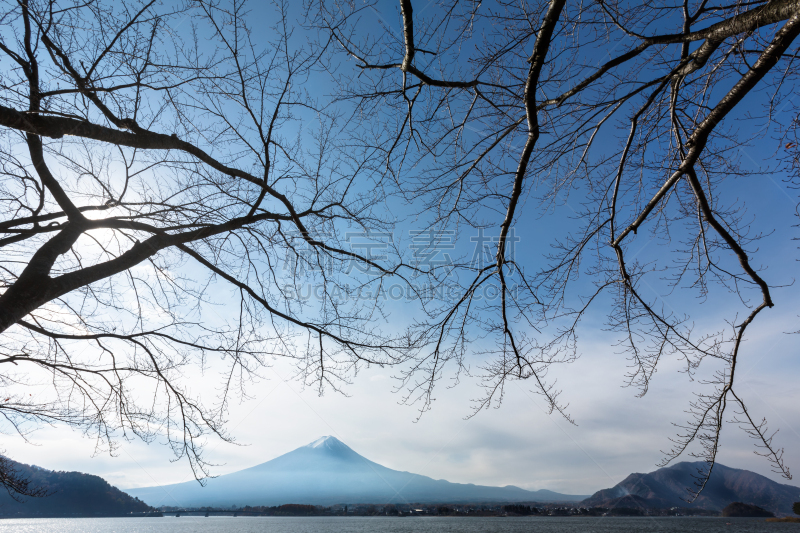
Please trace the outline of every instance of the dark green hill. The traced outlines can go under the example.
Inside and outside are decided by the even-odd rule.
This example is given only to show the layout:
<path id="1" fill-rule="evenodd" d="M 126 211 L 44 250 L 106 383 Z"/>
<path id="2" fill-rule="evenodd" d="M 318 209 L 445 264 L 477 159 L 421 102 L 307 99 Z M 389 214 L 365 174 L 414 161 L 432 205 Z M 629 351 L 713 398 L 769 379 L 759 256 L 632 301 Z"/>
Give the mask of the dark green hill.
<path id="1" fill-rule="evenodd" d="M 738 517 L 759 518 L 774 517 L 774 514 L 760 507 L 754 505 L 750 505 L 740 502 L 734 502 L 725 507 L 721 513 L 723 517 Z"/>
<path id="2" fill-rule="evenodd" d="M 638 473 L 630 474 L 625 480 L 613 487 L 599 491 L 582 502 L 585 506 L 610 506 L 616 499 L 630 495 L 640 498 L 643 506 L 650 508 L 660 508 L 683 507 L 720 511 L 732 502 L 742 502 L 760 507 L 778 514 L 791 514 L 792 503 L 800 497 L 800 488 L 792 485 L 780 484 L 753 472 L 727 467 L 718 463 L 714 467 L 711 478 L 700 496 L 691 504 L 685 502 L 689 495 L 687 488 L 692 487 L 699 470 L 705 466 L 702 462 L 683 462 L 645 474 Z"/>
<path id="3" fill-rule="evenodd" d="M 21 476 L 29 478 L 32 486 L 45 487 L 49 495 L 37 498 L 25 497 L 18 502 L 4 490 L 0 488 L 0 518 L 45 517 L 76 517 L 117 516 L 154 511 L 147 504 L 121 491 L 98 476 L 76 472 L 61 472 L 51 471 L 35 466 L 12 462 L 14 467 Z"/>

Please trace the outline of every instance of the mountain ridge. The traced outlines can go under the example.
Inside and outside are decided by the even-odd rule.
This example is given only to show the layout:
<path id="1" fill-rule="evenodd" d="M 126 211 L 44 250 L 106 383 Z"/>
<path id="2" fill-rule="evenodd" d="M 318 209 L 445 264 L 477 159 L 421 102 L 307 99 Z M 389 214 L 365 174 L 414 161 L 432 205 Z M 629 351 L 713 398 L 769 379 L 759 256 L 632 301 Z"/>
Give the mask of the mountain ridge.
<path id="1" fill-rule="evenodd" d="M 96 517 L 125 516 L 131 513 L 145 513 L 153 511 L 148 505 L 115 487 L 99 476 L 77 472 L 54 471 L 33 465 L 29 465 L 7 459 L 19 476 L 28 479 L 32 487 L 42 487 L 48 490 L 49 495 L 41 497 L 22 497 L 14 498 L 5 490 L 0 489 L 0 518 L 21 518 L 44 517 L 58 518 L 67 517 Z"/>
<path id="2" fill-rule="evenodd" d="M 586 496 L 567 495 L 546 490 L 530 491 L 511 485 L 500 487 L 454 483 L 404 471 L 389 469 L 362 456 L 334 437 L 327 436 L 264 463 L 209 480 L 205 489 L 194 481 L 157 487 L 130 489 L 125 491 L 156 507 L 161 505 L 182 506 L 278 505 L 289 503 L 320 505 L 351 503 L 379 504 L 421 502 L 451 503 L 473 501 L 519 502 L 524 501 L 579 501 Z"/>
<path id="3" fill-rule="evenodd" d="M 800 500 L 800 487 L 778 483 L 751 471 L 728 467 L 718 463 L 714 465 L 711 477 L 699 497 L 692 503 L 685 501 L 689 494 L 687 489 L 693 486 L 694 480 L 706 463 L 700 462 L 682 462 L 648 473 L 632 473 L 614 487 L 600 490 L 582 502 L 585 506 L 611 507 L 629 504 L 623 502 L 641 502 L 644 507 L 659 508 L 684 507 L 720 511 L 732 502 L 740 502 L 761 507 L 777 514 L 791 514 L 792 502 Z"/>

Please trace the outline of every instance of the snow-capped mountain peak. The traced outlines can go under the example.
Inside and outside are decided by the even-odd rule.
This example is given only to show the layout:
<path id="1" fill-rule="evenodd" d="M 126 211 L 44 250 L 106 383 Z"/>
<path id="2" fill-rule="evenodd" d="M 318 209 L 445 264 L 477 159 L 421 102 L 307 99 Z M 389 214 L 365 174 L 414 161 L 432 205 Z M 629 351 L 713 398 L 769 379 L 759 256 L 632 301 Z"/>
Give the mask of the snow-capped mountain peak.
<path id="1" fill-rule="evenodd" d="M 324 436 L 306 445 L 266 462 L 250 468 L 208 480 L 205 488 L 194 481 L 162 487 L 150 487 L 127 490 L 128 494 L 138 497 L 150 505 L 210 506 L 251 505 L 280 505 L 288 503 L 323 505 L 352 502 L 363 503 L 478 501 L 544 501 L 558 499 L 582 500 L 585 496 L 568 496 L 547 492 L 543 494 L 524 490 L 513 486 L 497 487 L 451 483 L 412 473 L 389 469 L 360 455 L 334 436 Z"/>
<path id="2" fill-rule="evenodd" d="M 323 436 L 318 439 L 307 445 L 308 448 L 318 448 L 323 447 L 326 443 L 331 444 L 338 442 L 338 439 L 332 436 Z"/>

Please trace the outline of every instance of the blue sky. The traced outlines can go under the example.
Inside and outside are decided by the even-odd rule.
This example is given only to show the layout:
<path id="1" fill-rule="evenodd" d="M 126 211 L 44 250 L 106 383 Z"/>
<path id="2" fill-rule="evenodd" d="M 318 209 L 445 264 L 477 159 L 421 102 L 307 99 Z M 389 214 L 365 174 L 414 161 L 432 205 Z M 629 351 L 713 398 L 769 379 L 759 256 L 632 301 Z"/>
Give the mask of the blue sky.
<path id="1" fill-rule="evenodd" d="M 279 364 L 265 373 L 267 378 L 254 390 L 255 398 L 232 408 L 229 427 L 241 446 L 210 441 L 206 454 L 219 475 L 262 463 L 324 435 L 332 434 L 361 454 L 388 467 L 456 482 L 498 485 L 512 484 L 531 489 L 546 488 L 567 493 L 585 494 L 614 485 L 630 473 L 653 471 L 674 430 L 670 423 L 682 421 L 688 395 L 698 384 L 689 382 L 676 363 L 665 365 L 659 372 L 650 393 L 640 400 L 621 382 L 626 363 L 608 345 L 608 338 L 599 333 L 594 340 L 587 334 L 581 359 L 570 367 L 556 372 L 578 426 L 572 426 L 545 412 L 543 402 L 523 384 L 512 385 L 502 406 L 465 420 L 475 390 L 468 381 L 453 390 L 440 389 L 434 408 L 415 424 L 416 412 L 412 407 L 398 405 L 398 395 L 391 393 L 391 371 L 376 369 L 364 372 L 346 391 L 349 397 L 330 392 L 321 397 L 290 379 L 291 369 Z M 157 444 L 125 443 L 115 459 L 102 454 L 92 457 L 92 442 L 73 432 L 61 428 L 41 430 L 33 437 L 37 447 L 6 440 L 9 455 L 51 469 L 84 471 L 101 475 L 120 488 L 187 481 L 192 477 L 185 463 L 171 463 L 168 448 Z M 768 417 L 773 428 L 781 430 L 775 440 L 785 449 L 789 467 L 800 463 L 800 394 L 795 383 L 797 345 L 795 337 L 782 334 L 794 322 L 791 316 L 756 329 L 743 355 L 744 368 L 740 390 L 748 396 L 755 414 Z M 727 466 L 746 468 L 780 481 L 764 460 L 753 455 L 753 444 L 737 428 L 727 425 L 719 461 Z"/>
<path id="2" fill-rule="evenodd" d="M 439 387 L 433 409 L 416 422 L 417 408 L 399 404 L 400 396 L 393 392 L 395 370 L 375 368 L 362 370 L 344 390 L 347 395 L 328 391 L 322 396 L 292 379 L 293 369 L 280 360 L 264 372 L 264 379 L 249 389 L 253 398 L 231 406 L 228 428 L 241 446 L 209 441 L 207 454 L 216 474 L 235 471 L 273 458 L 324 435 L 332 434 L 363 455 L 386 466 L 453 481 L 497 485 L 512 484 L 531 489 L 543 488 L 574 494 L 588 494 L 621 481 L 629 472 L 653 471 L 675 430 L 672 424 L 683 422 L 689 401 L 715 369 L 711 361 L 704 363 L 693 382 L 681 369 L 680 361 L 665 359 L 647 396 L 636 399 L 636 390 L 623 387 L 627 361 L 614 346 L 616 336 L 604 330 L 603 300 L 582 323 L 578 362 L 552 370 L 577 425 L 547 414 L 543 402 L 526 383 L 513 382 L 501 407 L 471 416 L 470 401 L 479 395 L 475 378 L 465 377 L 456 388 Z M 775 442 L 786 450 L 786 464 L 800 473 L 800 393 L 795 382 L 800 369 L 800 336 L 787 334 L 796 330 L 800 308 L 798 287 L 792 285 L 797 268 L 797 192 L 788 188 L 776 168 L 779 143 L 773 131 L 765 131 L 753 144 L 735 149 L 745 169 L 762 172 L 734 181 L 723 193 L 727 202 L 746 199 L 755 232 L 766 235 L 755 252 L 755 263 L 764 266 L 769 283 L 787 287 L 775 290 L 776 308 L 764 312 L 750 330 L 743 354 L 739 390 L 747 397 L 756 417 L 768 417 L 772 429 L 781 428 Z M 33 446 L 7 438 L 3 447 L 12 458 L 54 469 L 97 473 L 121 488 L 180 482 L 191 478 L 185 462 L 171 463 L 167 447 L 134 441 L 123 445 L 116 458 L 94 453 L 93 442 L 64 428 L 44 428 L 32 435 Z M 556 237 L 578 223 L 570 218 L 579 210 L 581 190 L 544 217 L 534 209 L 524 209 L 514 226 L 519 239 L 517 262 L 533 266 L 542 264 L 542 253 Z M 698 329 L 717 330 L 742 307 L 735 296 L 717 288 L 705 302 L 687 291 L 669 291 L 657 274 L 647 278 L 652 297 L 667 308 L 690 312 Z M 753 442 L 733 425 L 726 425 L 719 461 L 727 466 L 751 469 L 779 481 L 765 461 L 753 455 Z M 628 248 L 643 262 L 661 260 L 666 250 L 659 236 L 642 230 Z M 399 26 L 397 3 L 388 1 L 364 15 L 397 30 Z M 743 121 L 745 114 L 760 111 L 755 96 L 724 126 L 753 128 L 753 121 Z M 197 393 L 207 394 L 216 386 L 200 373 L 187 375 Z M 390 321 L 413 318 L 402 304 L 392 304 Z M 786 118 L 796 111 L 796 101 L 790 96 L 778 109 Z M 407 220 L 397 227 L 404 240 L 419 223 Z M 470 254 L 469 232 L 463 232 L 457 250 Z M 254 17 L 270 19 L 262 4 L 254 7 Z M 473 354 L 467 362 L 473 370 L 479 366 L 481 359 Z M 321 78 L 311 80 L 317 88 L 326 87 Z"/>

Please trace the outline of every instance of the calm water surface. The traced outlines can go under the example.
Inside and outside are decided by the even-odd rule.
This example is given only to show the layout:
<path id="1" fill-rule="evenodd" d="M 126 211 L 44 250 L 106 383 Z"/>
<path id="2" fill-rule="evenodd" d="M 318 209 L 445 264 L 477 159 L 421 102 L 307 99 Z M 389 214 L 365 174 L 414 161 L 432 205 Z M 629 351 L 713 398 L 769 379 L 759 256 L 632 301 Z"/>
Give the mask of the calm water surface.
<path id="1" fill-rule="evenodd" d="M 767 523 L 762 519 L 688 518 L 679 517 L 667 518 L 541 518 L 530 517 L 510 518 L 461 518 L 415 517 L 397 518 L 383 517 L 371 518 L 315 517 L 311 518 L 279 517 L 176 517 L 160 518 L 37 519 L 20 519 L 0 520 L 0 533 L 206 533 L 452 533 L 519 533 L 526 532 L 551 533 L 595 532 L 600 533 L 625 532 L 653 532 L 674 533 L 692 531 L 707 533 L 738 532 L 738 533 L 788 531 L 800 532 L 800 524 L 782 523 Z"/>

